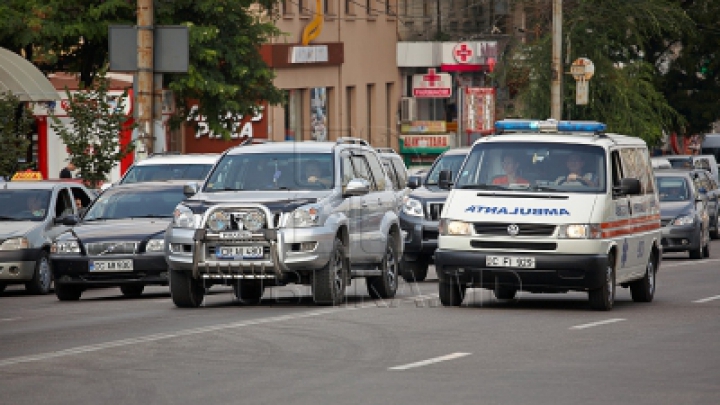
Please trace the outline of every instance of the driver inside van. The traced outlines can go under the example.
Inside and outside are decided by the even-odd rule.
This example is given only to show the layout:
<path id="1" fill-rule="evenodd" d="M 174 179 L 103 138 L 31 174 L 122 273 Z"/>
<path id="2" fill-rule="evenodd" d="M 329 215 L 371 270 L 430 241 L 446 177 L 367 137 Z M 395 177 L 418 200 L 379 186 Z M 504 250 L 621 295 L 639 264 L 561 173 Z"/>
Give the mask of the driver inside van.
<path id="1" fill-rule="evenodd" d="M 568 156 L 566 163 L 568 171 L 567 175 L 558 177 L 555 181 L 557 185 L 567 184 L 568 185 L 581 185 L 591 187 L 596 187 L 597 183 L 593 177 L 592 173 L 584 171 L 585 161 L 578 153 L 573 153 Z"/>

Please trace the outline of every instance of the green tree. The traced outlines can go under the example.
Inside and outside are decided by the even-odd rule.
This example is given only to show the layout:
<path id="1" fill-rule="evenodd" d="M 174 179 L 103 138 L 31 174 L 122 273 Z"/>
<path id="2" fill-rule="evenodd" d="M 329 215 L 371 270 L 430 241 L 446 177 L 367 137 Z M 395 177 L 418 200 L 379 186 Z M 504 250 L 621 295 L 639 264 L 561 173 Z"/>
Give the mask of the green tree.
<path id="1" fill-rule="evenodd" d="M 200 108 L 196 114 L 206 116 L 208 125 L 213 132 L 230 135 L 223 117 L 256 114 L 260 100 L 275 105 L 282 102 L 284 93 L 273 85 L 274 73 L 263 61 L 259 52 L 260 45 L 281 34 L 274 24 L 278 0 L 176 0 L 172 1 L 155 1 L 155 25 L 183 25 L 189 28 L 190 64 L 188 74 L 166 74 L 163 83 L 175 92 L 179 108 L 176 122 L 189 112 L 183 107 L 188 99 L 198 100 Z M 81 81 L 87 86 L 91 85 L 97 73 L 108 65 L 108 25 L 136 25 L 136 0 L 5 0 L 0 7 L 0 15 L 11 17 L 0 19 L 0 45 L 17 52 L 21 51 L 44 72 L 70 71 L 79 73 Z"/>
<path id="2" fill-rule="evenodd" d="M 18 97 L 10 93 L 2 93 L 0 96 L 0 151 L 0 176 L 9 179 L 15 171 L 26 168 L 19 164 L 18 158 L 26 156 L 30 142 L 27 136 L 30 132 L 33 119 L 32 114 L 18 98 Z"/>
<path id="3" fill-rule="evenodd" d="M 586 57 L 593 61 L 596 73 L 590 82 L 590 103 L 586 105 L 575 105 L 575 83 L 571 75 L 563 76 L 563 119 L 596 120 L 606 122 L 609 131 L 639 136 L 651 143 L 657 142 L 663 131 L 684 126 L 684 118 L 674 110 L 662 93 L 655 86 L 654 67 L 642 58 L 648 42 L 654 39 L 671 37 L 693 29 L 691 22 L 680 7 L 669 0 L 576 0 L 563 2 L 563 72 L 569 72 L 572 61 L 579 57 Z M 506 57 L 497 78 L 516 92 L 517 112 L 520 116 L 538 118 L 550 117 L 550 92 L 552 39 L 550 29 L 546 26 L 538 36 L 525 43 L 515 43 Z M 544 13 L 538 14 L 539 25 L 551 21 L 550 1 L 545 1 Z"/>
<path id="4" fill-rule="evenodd" d="M 69 125 L 64 125 L 56 116 L 51 115 L 51 126 L 60 136 L 67 148 L 69 158 L 79 170 L 80 175 L 90 188 L 97 188 L 100 183 L 106 181 L 107 175 L 120 160 L 133 150 L 133 143 L 124 146 L 120 145 L 119 134 L 122 129 L 132 129 L 131 125 L 126 125 L 128 119 L 125 115 L 124 110 L 128 93 L 126 89 L 120 97 L 109 96 L 109 80 L 101 70 L 97 76 L 93 87 L 87 88 L 82 85 L 80 91 L 72 93 L 66 89 L 67 99 L 67 113 L 70 119 Z"/>

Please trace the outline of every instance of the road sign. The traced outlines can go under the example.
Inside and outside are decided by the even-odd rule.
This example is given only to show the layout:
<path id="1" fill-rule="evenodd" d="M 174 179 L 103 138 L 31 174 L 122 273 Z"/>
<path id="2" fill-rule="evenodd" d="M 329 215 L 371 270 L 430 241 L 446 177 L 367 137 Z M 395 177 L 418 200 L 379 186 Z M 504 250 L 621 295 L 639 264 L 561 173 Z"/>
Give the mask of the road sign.
<path id="1" fill-rule="evenodd" d="M 572 63 L 570 71 L 576 81 L 589 80 L 593 77 L 594 73 L 594 65 L 590 59 L 582 57 L 577 59 Z"/>
<path id="2" fill-rule="evenodd" d="M 153 32 L 153 72 L 158 73 L 187 73 L 189 65 L 189 49 L 188 28 L 184 26 L 155 26 Z M 121 72 L 136 72 L 138 67 L 138 50 L 137 27 L 129 25 L 109 26 L 109 70 Z"/>
<path id="3" fill-rule="evenodd" d="M 589 101 L 589 81 L 585 80 L 580 80 L 576 82 L 576 105 L 587 105 Z"/>

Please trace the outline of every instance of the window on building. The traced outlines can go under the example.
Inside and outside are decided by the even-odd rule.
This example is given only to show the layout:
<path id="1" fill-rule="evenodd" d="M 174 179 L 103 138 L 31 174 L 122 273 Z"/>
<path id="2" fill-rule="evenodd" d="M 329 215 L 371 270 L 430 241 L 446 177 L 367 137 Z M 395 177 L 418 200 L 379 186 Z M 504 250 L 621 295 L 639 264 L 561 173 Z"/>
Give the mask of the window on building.
<path id="1" fill-rule="evenodd" d="M 375 94 L 375 88 L 374 84 L 367 84 L 366 110 L 366 128 L 367 138 L 368 142 L 373 143 L 373 124 L 374 118 Z"/>
<path id="2" fill-rule="evenodd" d="M 303 139 L 302 134 L 302 89 L 292 89 L 287 91 L 286 104 L 284 105 L 285 119 L 285 139 L 290 140 L 299 141 Z"/>
<path id="3" fill-rule="evenodd" d="M 346 134 L 343 136 L 351 136 L 355 135 L 355 120 L 354 116 L 355 112 L 355 86 L 347 86 L 346 89 L 345 116 L 345 120 Z"/>

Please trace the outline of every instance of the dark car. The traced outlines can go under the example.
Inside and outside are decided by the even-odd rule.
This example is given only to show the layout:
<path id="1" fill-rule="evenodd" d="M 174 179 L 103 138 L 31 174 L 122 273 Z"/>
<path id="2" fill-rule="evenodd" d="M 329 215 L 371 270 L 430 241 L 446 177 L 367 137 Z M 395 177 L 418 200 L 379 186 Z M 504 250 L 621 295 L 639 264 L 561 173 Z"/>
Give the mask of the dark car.
<path id="1" fill-rule="evenodd" d="M 686 170 L 690 173 L 697 190 L 707 198 L 707 209 L 709 217 L 710 238 L 714 239 L 720 238 L 720 189 L 711 172 L 705 169 L 688 168 L 672 169 L 673 170 Z M 664 171 L 664 169 L 656 169 L 656 171 Z"/>
<path id="2" fill-rule="evenodd" d="M 447 170 L 456 175 L 470 149 L 470 147 L 449 149 L 437 158 L 426 174 L 410 176 L 407 186 L 413 190 L 405 199 L 400 214 L 400 224 L 405 236 L 405 248 L 402 265 L 402 277 L 407 281 L 422 281 L 426 278 L 429 264 L 433 263 L 433 256 L 437 247 L 439 218 L 449 191 L 440 188 L 438 182 L 440 171 Z"/>
<path id="3" fill-rule="evenodd" d="M 140 296 L 146 285 L 168 285 L 168 271 L 164 253 L 164 232 L 172 220 L 175 207 L 186 198 L 183 193 L 184 181 L 167 181 L 126 184 L 113 187 L 105 191 L 87 210 L 82 220 L 72 231 L 61 234 L 53 243 L 50 256 L 55 283 L 55 291 L 59 301 L 78 300 L 86 289 L 96 287 L 108 287 L 119 286 L 124 296 Z"/>
<path id="4" fill-rule="evenodd" d="M 708 197 L 699 190 L 691 171 L 673 170 L 657 171 L 655 175 L 660 202 L 662 231 L 662 244 L 664 252 L 689 252 L 690 258 L 697 259 L 709 257 L 710 237 L 709 227 L 710 223 L 710 216 L 708 212 Z"/>

